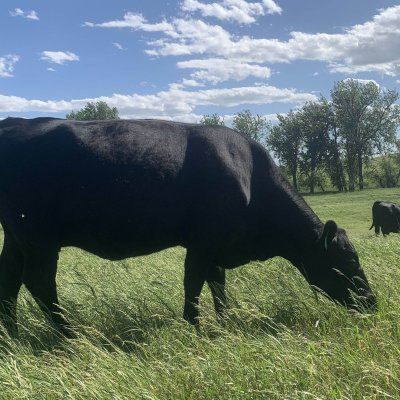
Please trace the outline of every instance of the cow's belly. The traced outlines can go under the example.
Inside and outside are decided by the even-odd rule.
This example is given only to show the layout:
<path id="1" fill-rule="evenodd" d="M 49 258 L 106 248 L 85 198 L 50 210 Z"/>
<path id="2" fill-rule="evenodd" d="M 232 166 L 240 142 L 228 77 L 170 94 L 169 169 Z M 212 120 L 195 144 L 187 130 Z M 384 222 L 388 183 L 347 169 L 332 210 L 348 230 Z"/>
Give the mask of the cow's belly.
<path id="1" fill-rule="evenodd" d="M 155 226 L 151 224 L 145 227 L 132 224 L 127 221 L 118 223 L 118 221 L 111 224 L 98 222 L 91 224 L 83 222 L 74 229 L 66 229 L 62 238 L 60 238 L 60 247 L 71 246 L 77 247 L 103 258 L 111 260 L 118 260 L 136 256 L 150 254 L 171 247 L 181 244 L 180 232 L 173 226 Z"/>

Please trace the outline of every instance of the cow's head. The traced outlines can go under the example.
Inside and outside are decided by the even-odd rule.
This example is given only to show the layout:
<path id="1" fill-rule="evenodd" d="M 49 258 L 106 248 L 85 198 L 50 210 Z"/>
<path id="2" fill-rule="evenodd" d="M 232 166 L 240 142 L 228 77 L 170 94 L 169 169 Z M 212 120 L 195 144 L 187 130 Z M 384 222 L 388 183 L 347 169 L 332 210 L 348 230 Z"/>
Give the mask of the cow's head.
<path id="1" fill-rule="evenodd" d="M 313 255 L 311 264 L 306 272 L 310 284 L 319 289 L 330 298 L 349 308 L 362 310 L 367 309 L 374 309 L 376 306 L 376 299 L 369 285 L 368 281 L 360 264 L 358 256 L 356 251 L 350 242 L 344 230 L 337 227 L 335 221 L 327 221 L 317 244 L 318 248 L 315 255 Z"/>

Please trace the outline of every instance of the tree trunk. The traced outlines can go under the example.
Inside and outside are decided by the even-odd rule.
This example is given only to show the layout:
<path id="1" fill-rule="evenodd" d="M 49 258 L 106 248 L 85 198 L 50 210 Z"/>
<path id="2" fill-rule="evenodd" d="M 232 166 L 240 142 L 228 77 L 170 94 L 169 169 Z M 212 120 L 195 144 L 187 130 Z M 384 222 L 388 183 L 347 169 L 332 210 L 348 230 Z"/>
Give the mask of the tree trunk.
<path id="1" fill-rule="evenodd" d="M 349 191 L 354 191 L 355 189 L 356 173 L 356 154 L 351 143 L 347 143 L 346 146 L 347 171 L 348 175 L 348 187 Z"/>
<path id="2" fill-rule="evenodd" d="M 348 180 L 348 187 L 349 191 L 354 191 L 355 189 L 356 172 L 355 163 L 356 165 L 354 157 L 350 156 L 348 156 L 347 159 L 347 164 L 348 162 L 347 169 L 349 182 Z"/>
<path id="3" fill-rule="evenodd" d="M 396 177 L 396 186 L 397 186 L 399 181 L 400 175 L 400 169 Z"/>
<path id="4" fill-rule="evenodd" d="M 344 167 L 342 162 L 340 159 L 339 169 L 340 167 L 340 178 L 339 178 L 344 191 L 347 192 L 347 184 L 345 174 Z"/>
<path id="5" fill-rule="evenodd" d="M 336 155 L 335 156 L 334 163 L 335 173 L 334 180 L 335 180 L 334 184 L 337 188 L 339 192 L 347 191 L 345 173 L 343 164 L 340 158 Z"/>
<path id="6" fill-rule="evenodd" d="M 309 184 L 310 194 L 314 194 L 315 178 L 315 174 L 314 167 L 315 166 L 311 165 L 310 178 Z"/>
<path id="7" fill-rule="evenodd" d="M 362 156 L 361 152 L 358 152 L 357 156 L 358 168 L 358 176 L 359 190 L 363 190 L 364 189 L 363 174 L 363 169 Z"/>
<path id="8" fill-rule="evenodd" d="M 336 128 L 334 130 L 334 164 L 336 177 L 335 178 L 336 182 L 335 182 L 339 192 L 347 191 L 345 178 L 344 173 L 344 169 L 343 164 L 340 157 L 338 139 L 338 134 Z"/>
<path id="9" fill-rule="evenodd" d="M 348 168 L 348 173 L 349 181 L 348 185 L 349 191 L 354 191 L 355 189 L 355 182 L 354 171 L 352 167 L 350 165 Z"/>
<path id="10" fill-rule="evenodd" d="M 292 174 L 292 176 L 293 186 L 296 191 L 298 191 L 297 175 L 296 171 L 295 170 Z"/>

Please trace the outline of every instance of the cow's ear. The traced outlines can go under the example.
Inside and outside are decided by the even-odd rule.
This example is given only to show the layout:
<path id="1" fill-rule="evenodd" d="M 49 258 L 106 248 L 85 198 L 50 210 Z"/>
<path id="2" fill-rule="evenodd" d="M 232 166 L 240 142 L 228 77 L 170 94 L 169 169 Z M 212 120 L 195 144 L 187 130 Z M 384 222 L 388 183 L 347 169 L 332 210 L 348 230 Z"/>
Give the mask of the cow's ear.
<path id="1" fill-rule="evenodd" d="M 329 220 L 325 223 L 322 234 L 320 239 L 326 251 L 328 248 L 335 236 L 338 228 L 336 223 L 332 220 Z"/>

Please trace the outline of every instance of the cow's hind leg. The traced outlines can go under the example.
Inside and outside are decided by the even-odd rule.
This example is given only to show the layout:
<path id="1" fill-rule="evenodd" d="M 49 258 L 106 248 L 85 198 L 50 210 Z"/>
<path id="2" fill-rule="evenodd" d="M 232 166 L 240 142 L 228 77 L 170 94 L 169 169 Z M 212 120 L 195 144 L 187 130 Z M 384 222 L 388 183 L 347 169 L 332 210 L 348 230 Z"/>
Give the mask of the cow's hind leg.
<path id="1" fill-rule="evenodd" d="M 188 322 L 193 325 L 198 325 L 198 321 L 199 311 L 198 312 L 199 297 L 206 278 L 206 274 L 209 264 L 203 255 L 202 257 L 201 252 L 188 248 L 185 261 L 184 286 L 185 297 L 183 317 Z"/>
<path id="2" fill-rule="evenodd" d="M 220 267 L 211 267 L 207 272 L 206 280 L 211 290 L 215 308 L 218 317 L 222 317 L 224 313 L 226 306 L 225 283 L 225 269 Z"/>
<path id="3" fill-rule="evenodd" d="M 23 282 L 44 313 L 55 325 L 58 330 L 67 337 L 72 337 L 74 336 L 69 324 L 64 317 L 58 301 L 56 282 L 56 278 L 58 255 L 58 250 L 51 250 L 47 249 L 42 251 L 32 250 L 27 253 L 25 263 L 23 274 Z"/>
<path id="4" fill-rule="evenodd" d="M 375 234 L 377 237 L 380 233 L 380 226 L 379 224 L 375 224 Z"/>
<path id="5" fill-rule="evenodd" d="M 198 319 L 199 313 L 198 308 L 200 292 L 206 280 L 211 290 L 212 295 L 216 312 L 218 316 L 222 316 L 226 306 L 225 287 L 225 269 L 215 266 L 205 254 L 205 251 L 197 251 L 192 249 L 188 249 L 185 261 L 185 271 L 184 280 L 185 300 L 183 318 L 193 325 L 198 325 Z"/>
<path id="6" fill-rule="evenodd" d="M 4 226 L 4 239 L 3 248 L 0 257 L 0 319 L 11 336 L 17 336 L 16 313 L 16 304 L 19 291 L 22 283 L 23 255 L 18 244 L 11 233 Z"/>

